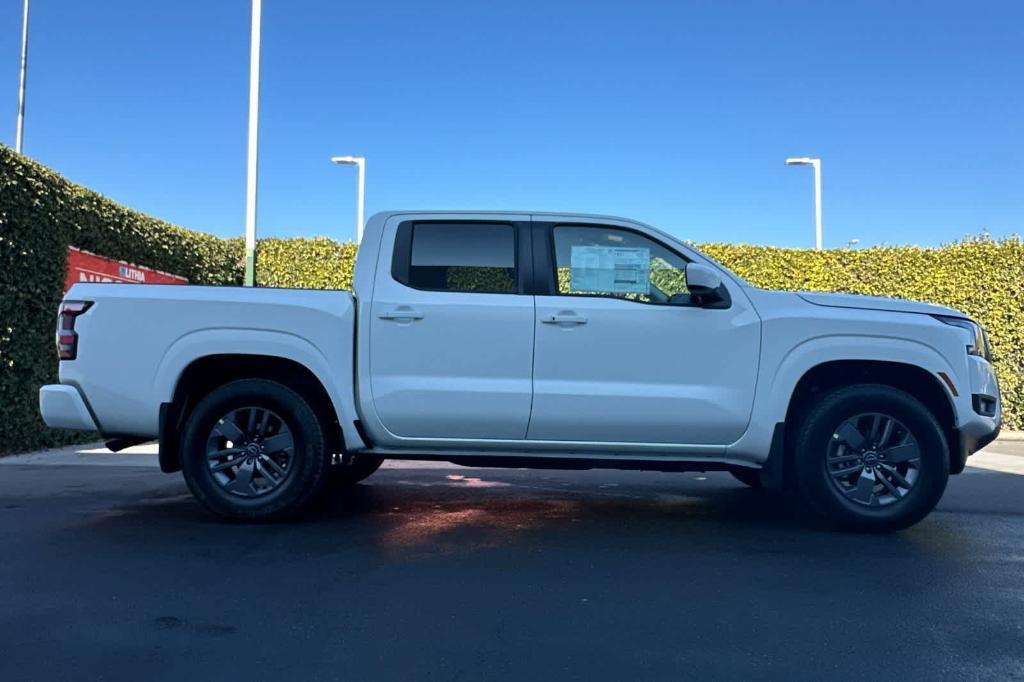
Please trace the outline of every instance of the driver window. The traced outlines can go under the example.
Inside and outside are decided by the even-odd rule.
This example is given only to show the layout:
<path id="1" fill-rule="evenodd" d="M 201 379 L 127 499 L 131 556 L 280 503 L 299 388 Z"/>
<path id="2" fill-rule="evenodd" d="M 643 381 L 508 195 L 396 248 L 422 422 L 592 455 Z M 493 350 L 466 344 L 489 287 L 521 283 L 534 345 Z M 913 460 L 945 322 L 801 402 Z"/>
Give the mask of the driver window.
<path id="1" fill-rule="evenodd" d="M 684 303 L 688 293 L 685 274 L 686 260 L 654 240 L 636 232 L 619 228 L 596 226 L 556 226 L 553 231 L 556 259 L 558 293 L 564 295 L 606 296 L 648 303 L 667 303 L 675 296 L 675 303 Z"/>

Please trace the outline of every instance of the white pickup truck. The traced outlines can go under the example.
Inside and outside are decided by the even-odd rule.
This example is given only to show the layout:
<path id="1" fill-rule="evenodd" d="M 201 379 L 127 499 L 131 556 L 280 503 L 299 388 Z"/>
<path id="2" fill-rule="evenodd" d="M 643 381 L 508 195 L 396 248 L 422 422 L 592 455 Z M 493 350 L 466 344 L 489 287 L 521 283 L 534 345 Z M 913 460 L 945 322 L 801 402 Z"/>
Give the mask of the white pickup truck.
<path id="1" fill-rule="evenodd" d="M 938 503 L 950 475 L 963 470 L 967 456 L 997 436 L 1001 417 L 999 391 L 984 330 L 957 310 L 897 299 L 759 290 L 680 240 L 637 221 L 589 215 L 477 212 L 385 212 L 370 218 L 355 266 L 354 292 L 190 286 L 75 284 L 61 305 L 57 333 L 60 384 L 41 387 L 42 418 L 52 427 L 99 430 L 113 450 L 157 437 L 163 471 L 181 471 L 195 496 L 218 515 L 255 520 L 292 516 L 318 495 L 329 475 L 351 483 L 371 475 L 384 459 L 442 460 L 472 466 L 728 471 L 745 484 L 790 491 L 838 525 L 878 531 L 905 527 L 920 520 Z"/>

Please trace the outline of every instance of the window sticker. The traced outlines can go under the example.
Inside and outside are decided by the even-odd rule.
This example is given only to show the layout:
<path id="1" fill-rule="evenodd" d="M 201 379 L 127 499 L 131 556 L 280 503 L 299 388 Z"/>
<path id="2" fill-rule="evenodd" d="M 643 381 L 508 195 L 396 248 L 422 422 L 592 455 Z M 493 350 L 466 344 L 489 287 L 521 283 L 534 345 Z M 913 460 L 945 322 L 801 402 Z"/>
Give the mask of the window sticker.
<path id="1" fill-rule="evenodd" d="M 586 293 L 649 294 L 650 284 L 650 248 L 636 248 L 593 246 L 572 246 L 570 261 L 570 291 Z"/>

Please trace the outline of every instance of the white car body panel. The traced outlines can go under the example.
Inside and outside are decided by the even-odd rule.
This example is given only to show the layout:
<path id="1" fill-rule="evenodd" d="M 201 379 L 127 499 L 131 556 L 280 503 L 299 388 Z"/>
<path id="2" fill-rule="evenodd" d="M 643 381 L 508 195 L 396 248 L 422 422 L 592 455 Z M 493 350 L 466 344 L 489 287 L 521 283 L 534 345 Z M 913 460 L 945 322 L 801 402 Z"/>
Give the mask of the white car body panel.
<path id="1" fill-rule="evenodd" d="M 75 386 L 84 394 L 104 433 L 157 436 L 160 404 L 171 400 L 180 375 L 189 364 L 203 357 L 222 354 L 265 355 L 293 360 L 307 367 L 320 378 L 339 414 L 356 414 L 352 395 L 354 303 L 347 292 L 276 289 L 248 290 L 228 287 L 104 284 L 75 284 L 66 296 L 67 300 L 90 300 L 98 303 L 75 322 L 80 339 L 77 360 L 60 362 L 60 382 Z M 349 419 L 342 422 L 348 442 L 362 444 Z"/>
<path id="2" fill-rule="evenodd" d="M 983 417 L 972 410 L 970 393 L 991 391 L 995 385 L 995 375 L 989 362 L 965 354 L 966 332 L 938 321 L 928 315 L 899 313 L 888 307 L 882 310 L 868 308 L 876 302 L 867 296 L 866 307 L 807 305 L 802 294 L 750 289 L 749 293 L 763 320 L 762 370 L 759 379 L 759 389 L 750 430 L 728 450 L 735 456 L 759 463 L 765 459 L 765 443 L 770 442 L 773 425 L 785 419 L 790 397 L 799 381 L 807 371 L 821 364 L 837 360 L 862 360 L 901 363 L 925 369 L 933 376 L 953 405 L 956 425 L 962 429 L 967 424 L 981 424 L 980 430 L 995 430 L 1001 416 Z M 972 379 L 968 364 L 982 365 L 990 383 Z M 938 377 L 940 372 L 946 373 L 960 389 L 956 398 Z M 959 312 L 936 306 L 944 314 L 963 315 Z M 839 296 L 845 303 L 853 297 Z M 976 390 L 984 382 L 983 390 Z M 968 363 L 969 358 L 979 363 Z"/>
<path id="3" fill-rule="evenodd" d="M 366 422 L 376 444 L 399 447 L 425 445 L 438 439 L 479 439 L 520 440 L 525 438 L 531 407 L 534 318 L 534 297 L 515 294 L 468 293 L 417 290 L 399 283 L 390 276 L 392 249 L 382 249 L 378 255 L 376 279 L 371 303 L 364 305 L 360 328 L 365 334 L 362 348 L 368 349 L 367 391 L 363 395 L 363 414 L 375 416 Z M 388 220 L 383 229 L 383 242 L 393 244 L 397 225 L 406 218 Z M 414 320 L 382 319 L 395 313 L 412 312 L 421 318 Z M 486 220 L 515 221 L 517 216 L 487 215 Z"/>
<path id="4" fill-rule="evenodd" d="M 735 296 L 732 308 L 721 310 L 653 305 L 600 297 L 538 296 L 534 372 L 534 398 L 528 438 L 539 440 L 641 442 L 725 445 L 738 439 L 748 425 L 754 396 L 759 355 L 760 321 L 743 296 Z M 540 323 L 544 318 L 570 313 L 587 319 L 585 324 L 566 326 Z"/>
<path id="5" fill-rule="evenodd" d="M 709 461 L 757 466 L 768 458 L 776 425 L 784 421 L 794 389 L 809 369 L 834 360 L 866 360 L 903 363 L 924 369 L 939 383 L 954 408 L 957 427 L 980 438 L 998 428 L 1000 413 L 988 418 L 973 411 L 971 393 L 999 396 L 991 363 L 965 353 L 969 333 L 930 315 L 963 316 L 942 306 L 870 297 L 757 290 L 677 239 L 642 223 L 610 217 L 532 213 L 406 211 L 377 214 L 368 221 L 355 266 L 354 292 L 185 286 L 76 284 L 65 298 L 96 303 L 75 322 L 80 339 L 78 359 L 60 362 L 60 387 L 45 387 L 44 419 L 55 427 L 85 419 L 65 387 L 73 387 L 104 434 L 156 437 L 161 403 L 170 402 L 183 371 L 198 358 L 226 353 L 281 357 L 303 365 L 322 382 L 341 424 L 347 449 L 399 456 L 469 453 L 482 455 L 643 460 Z M 390 274 L 397 225 L 416 219 L 579 223 L 619 226 L 648 234 L 694 261 L 719 270 L 733 305 L 722 310 L 651 305 L 609 298 L 423 291 L 400 284 Z M 568 329 L 538 322 L 567 309 L 588 316 L 588 324 Z M 414 320 L 381 319 L 399 309 L 422 316 Z M 938 378 L 941 371 L 959 389 L 956 397 Z"/>
<path id="6" fill-rule="evenodd" d="M 886 297 L 845 294 L 810 292 L 797 292 L 798 296 L 806 301 L 819 306 L 899 312 L 905 312 L 963 317 L 963 313 L 951 308 L 922 302 Z"/>
<path id="7" fill-rule="evenodd" d="M 99 428 L 84 401 L 80 392 L 75 386 L 58 384 L 41 387 L 39 398 L 40 412 L 46 416 L 46 423 L 54 428 L 91 431 Z"/>

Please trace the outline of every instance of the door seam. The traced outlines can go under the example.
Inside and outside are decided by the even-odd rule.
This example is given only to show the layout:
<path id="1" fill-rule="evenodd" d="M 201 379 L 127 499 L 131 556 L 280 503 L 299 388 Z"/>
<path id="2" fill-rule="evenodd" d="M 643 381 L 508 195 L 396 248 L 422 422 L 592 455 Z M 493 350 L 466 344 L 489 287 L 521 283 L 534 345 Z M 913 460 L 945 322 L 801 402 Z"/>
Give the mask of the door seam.
<path id="1" fill-rule="evenodd" d="M 535 392 L 535 369 L 537 345 L 537 326 L 536 295 L 531 297 L 533 300 L 533 324 L 534 328 L 532 354 L 531 355 L 531 366 L 530 405 L 526 427 L 526 430 L 523 437 L 527 441 L 532 419 L 534 406 Z"/>

